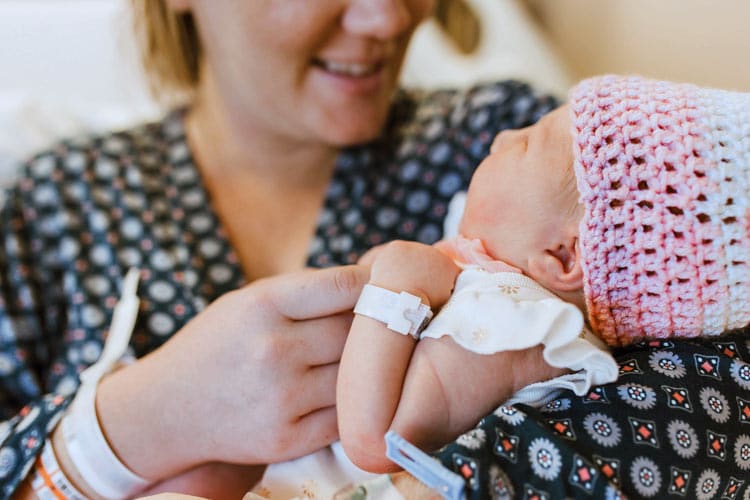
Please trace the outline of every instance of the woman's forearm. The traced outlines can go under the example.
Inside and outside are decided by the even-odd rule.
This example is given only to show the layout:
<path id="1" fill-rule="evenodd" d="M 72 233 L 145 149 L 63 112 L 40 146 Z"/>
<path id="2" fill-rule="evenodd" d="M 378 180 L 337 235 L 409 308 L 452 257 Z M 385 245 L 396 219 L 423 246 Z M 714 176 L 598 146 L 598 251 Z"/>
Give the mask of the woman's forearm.
<path id="1" fill-rule="evenodd" d="M 193 410 L 196 404 L 192 402 L 193 408 L 187 408 L 191 401 L 184 401 L 179 390 L 175 387 L 170 388 L 169 383 L 180 385 L 180 381 L 170 379 L 159 366 L 147 357 L 135 364 L 123 368 L 103 379 L 98 388 L 96 402 L 97 415 L 104 435 L 113 451 L 124 465 L 137 474 L 154 481 L 173 476 L 198 464 L 199 460 L 191 454 L 201 449 L 200 439 L 188 426 L 190 419 L 182 418 Z M 186 439 L 180 436 L 192 436 L 189 444 Z"/>

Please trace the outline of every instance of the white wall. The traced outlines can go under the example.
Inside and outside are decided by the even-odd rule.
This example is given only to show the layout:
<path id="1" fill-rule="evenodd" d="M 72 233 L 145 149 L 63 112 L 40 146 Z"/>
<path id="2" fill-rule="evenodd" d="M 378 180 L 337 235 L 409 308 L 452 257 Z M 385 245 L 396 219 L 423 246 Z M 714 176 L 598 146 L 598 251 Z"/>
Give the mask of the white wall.
<path id="1" fill-rule="evenodd" d="M 129 21 L 122 0 L 0 0 L 0 185 L 7 183 L 17 162 L 61 137 L 89 131 L 122 127 L 135 121 L 158 115 L 158 109 L 148 96 L 139 70 L 132 40 L 128 38 Z"/>
<path id="2" fill-rule="evenodd" d="M 145 113 L 153 110 L 141 79 L 129 30 L 130 26 L 123 0 L 0 0 L 0 90 L 4 96 L 31 97 L 47 105 L 68 107 L 78 110 L 96 110 L 91 120 L 117 121 L 119 113 Z"/>
<path id="3" fill-rule="evenodd" d="M 636 73 L 669 80 L 690 82 L 702 85 L 750 92 L 750 0 L 524 0 L 538 15 L 547 28 L 546 32 L 577 78 L 609 72 L 620 73 Z"/>

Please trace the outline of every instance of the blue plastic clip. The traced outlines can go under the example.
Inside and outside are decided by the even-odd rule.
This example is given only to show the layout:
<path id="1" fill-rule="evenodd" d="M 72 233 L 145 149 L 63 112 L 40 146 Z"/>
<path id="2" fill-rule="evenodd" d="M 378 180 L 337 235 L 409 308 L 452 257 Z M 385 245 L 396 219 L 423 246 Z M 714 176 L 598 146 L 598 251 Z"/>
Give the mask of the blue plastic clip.
<path id="1" fill-rule="evenodd" d="M 395 463 L 432 489 L 440 493 L 445 500 L 464 500 L 464 478 L 444 467 L 436 460 L 417 448 L 395 432 L 389 431 L 385 434 L 386 448 L 386 456 Z"/>

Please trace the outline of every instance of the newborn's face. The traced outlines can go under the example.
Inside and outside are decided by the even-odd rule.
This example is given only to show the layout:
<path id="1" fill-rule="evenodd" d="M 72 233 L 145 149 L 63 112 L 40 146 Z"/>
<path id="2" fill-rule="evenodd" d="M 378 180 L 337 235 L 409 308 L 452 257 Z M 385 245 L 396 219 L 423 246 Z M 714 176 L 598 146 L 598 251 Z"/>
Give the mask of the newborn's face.
<path id="1" fill-rule="evenodd" d="M 523 129 L 501 132 L 494 140 L 490 154 L 478 167 L 472 179 L 468 193 L 466 207 L 459 231 L 464 237 L 481 239 L 492 256 L 526 270 L 526 260 L 533 250 L 544 250 L 573 218 L 579 217 L 578 197 L 572 165 L 573 159 L 571 126 L 568 107 L 564 106 L 545 116 L 535 125 Z"/>

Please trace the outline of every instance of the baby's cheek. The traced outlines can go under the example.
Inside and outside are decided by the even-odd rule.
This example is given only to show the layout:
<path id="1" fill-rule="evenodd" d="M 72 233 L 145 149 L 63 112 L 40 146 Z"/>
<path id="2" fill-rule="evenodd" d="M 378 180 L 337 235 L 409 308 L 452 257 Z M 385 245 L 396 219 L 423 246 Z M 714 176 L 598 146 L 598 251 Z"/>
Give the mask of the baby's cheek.
<path id="1" fill-rule="evenodd" d="M 459 229 L 463 230 L 464 228 L 471 229 L 481 226 L 496 223 L 498 208 L 498 202 L 491 190 L 486 187 L 487 183 L 475 182 L 469 192 L 466 198 L 466 205 Z"/>

